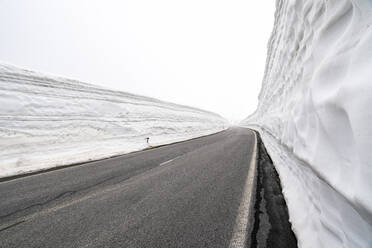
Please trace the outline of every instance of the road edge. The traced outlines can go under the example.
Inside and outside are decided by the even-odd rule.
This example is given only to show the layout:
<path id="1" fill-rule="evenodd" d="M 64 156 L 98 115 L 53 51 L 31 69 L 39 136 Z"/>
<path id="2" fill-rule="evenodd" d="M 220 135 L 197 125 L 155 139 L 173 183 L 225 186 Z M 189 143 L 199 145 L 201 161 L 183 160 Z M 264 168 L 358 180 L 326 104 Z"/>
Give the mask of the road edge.
<path id="1" fill-rule="evenodd" d="M 235 221 L 235 225 L 233 231 L 232 237 L 230 241 L 229 248 L 241 248 L 246 247 L 247 242 L 250 234 L 253 228 L 253 225 L 249 225 L 249 221 L 253 219 L 253 211 L 255 200 L 257 176 L 257 161 L 258 141 L 256 132 L 252 130 L 249 130 L 253 133 L 255 141 L 247 177 L 246 180 L 242 197 L 238 211 L 238 214 Z"/>
<path id="2" fill-rule="evenodd" d="M 253 228 L 251 231 L 251 243 L 246 247 L 255 248 L 259 247 L 276 248 L 298 248 L 297 238 L 292 229 L 291 223 L 289 220 L 288 208 L 282 191 L 282 187 L 280 178 L 273 162 L 258 131 L 253 130 L 256 134 L 258 145 L 257 170 L 256 194 L 254 206 L 254 217 Z"/>

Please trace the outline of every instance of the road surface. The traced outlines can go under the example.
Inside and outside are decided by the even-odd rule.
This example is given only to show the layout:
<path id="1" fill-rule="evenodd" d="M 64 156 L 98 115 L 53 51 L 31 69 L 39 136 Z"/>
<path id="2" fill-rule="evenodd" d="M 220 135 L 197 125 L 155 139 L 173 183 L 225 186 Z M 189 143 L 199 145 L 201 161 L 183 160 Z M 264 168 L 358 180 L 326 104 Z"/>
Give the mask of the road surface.
<path id="1" fill-rule="evenodd" d="M 248 237 L 246 228 L 250 225 L 249 216 L 251 189 L 255 165 L 256 138 L 254 133 L 248 129 L 240 128 L 233 128 L 213 135 L 112 158 L 16 179 L 0 183 L 0 248 L 18 247 L 150 247 L 243 247 L 244 241 Z"/>

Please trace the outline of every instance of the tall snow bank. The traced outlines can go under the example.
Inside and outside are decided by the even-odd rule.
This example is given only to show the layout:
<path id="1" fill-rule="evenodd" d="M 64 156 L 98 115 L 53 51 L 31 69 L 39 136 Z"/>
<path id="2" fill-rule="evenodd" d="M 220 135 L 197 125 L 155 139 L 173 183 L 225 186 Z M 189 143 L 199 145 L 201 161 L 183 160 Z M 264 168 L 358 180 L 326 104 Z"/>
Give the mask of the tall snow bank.
<path id="1" fill-rule="evenodd" d="M 158 100 L 126 93 L 104 89 L 96 86 L 58 77 L 54 77 L 4 64 L 0 64 L 0 177 L 10 176 L 57 166 L 107 157 L 142 149 L 148 147 L 145 138 L 150 136 L 150 145 L 156 145 L 174 142 L 209 134 L 220 131 L 227 127 L 225 119 L 213 113 L 193 108 L 160 101 Z"/>
<path id="2" fill-rule="evenodd" d="M 300 247 L 372 247 L 372 83 L 372 1 L 362 0 L 277 0 L 274 29 L 268 45 L 268 53 L 266 69 L 260 94 L 258 108 L 254 114 L 243 121 L 242 125 L 252 126 L 259 130 L 281 178 L 293 228 L 297 236 Z"/>

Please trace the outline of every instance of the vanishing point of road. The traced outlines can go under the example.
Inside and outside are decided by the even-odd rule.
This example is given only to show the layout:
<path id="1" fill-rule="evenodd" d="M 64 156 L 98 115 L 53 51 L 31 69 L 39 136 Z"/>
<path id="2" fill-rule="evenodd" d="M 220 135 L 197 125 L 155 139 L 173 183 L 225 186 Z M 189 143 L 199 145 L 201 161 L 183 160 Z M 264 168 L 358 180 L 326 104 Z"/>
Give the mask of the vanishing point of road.
<path id="1" fill-rule="evenodd" d="M 250 227 L 250 213 L 256 163 L 257 138 L 251 130 L 243 128 L 232 128 L 219 133 L 195 139 L 93 162 L 0 182 L 0 247 L 54 247 L 232 247 L 243 247 Z"/>

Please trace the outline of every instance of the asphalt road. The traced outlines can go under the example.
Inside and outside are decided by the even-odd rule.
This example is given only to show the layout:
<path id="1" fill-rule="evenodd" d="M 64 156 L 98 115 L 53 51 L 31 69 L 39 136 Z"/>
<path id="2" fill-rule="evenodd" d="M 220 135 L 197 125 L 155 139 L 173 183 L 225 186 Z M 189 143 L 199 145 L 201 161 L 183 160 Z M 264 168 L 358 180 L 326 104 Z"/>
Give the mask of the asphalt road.
<path id="1" fill-rule="evenodd" d="M 247 228 L 251 223 L 247 221 L 251 186 L 248 182 L 255 163 L 256 138 L 251 130 L 240 128 L 233 128 L 217 134 L 161 147 L 85 164 L 16 179 L 0 183 L 0 248 L 18 247 L 149 247 L 243 247 Z"/>

